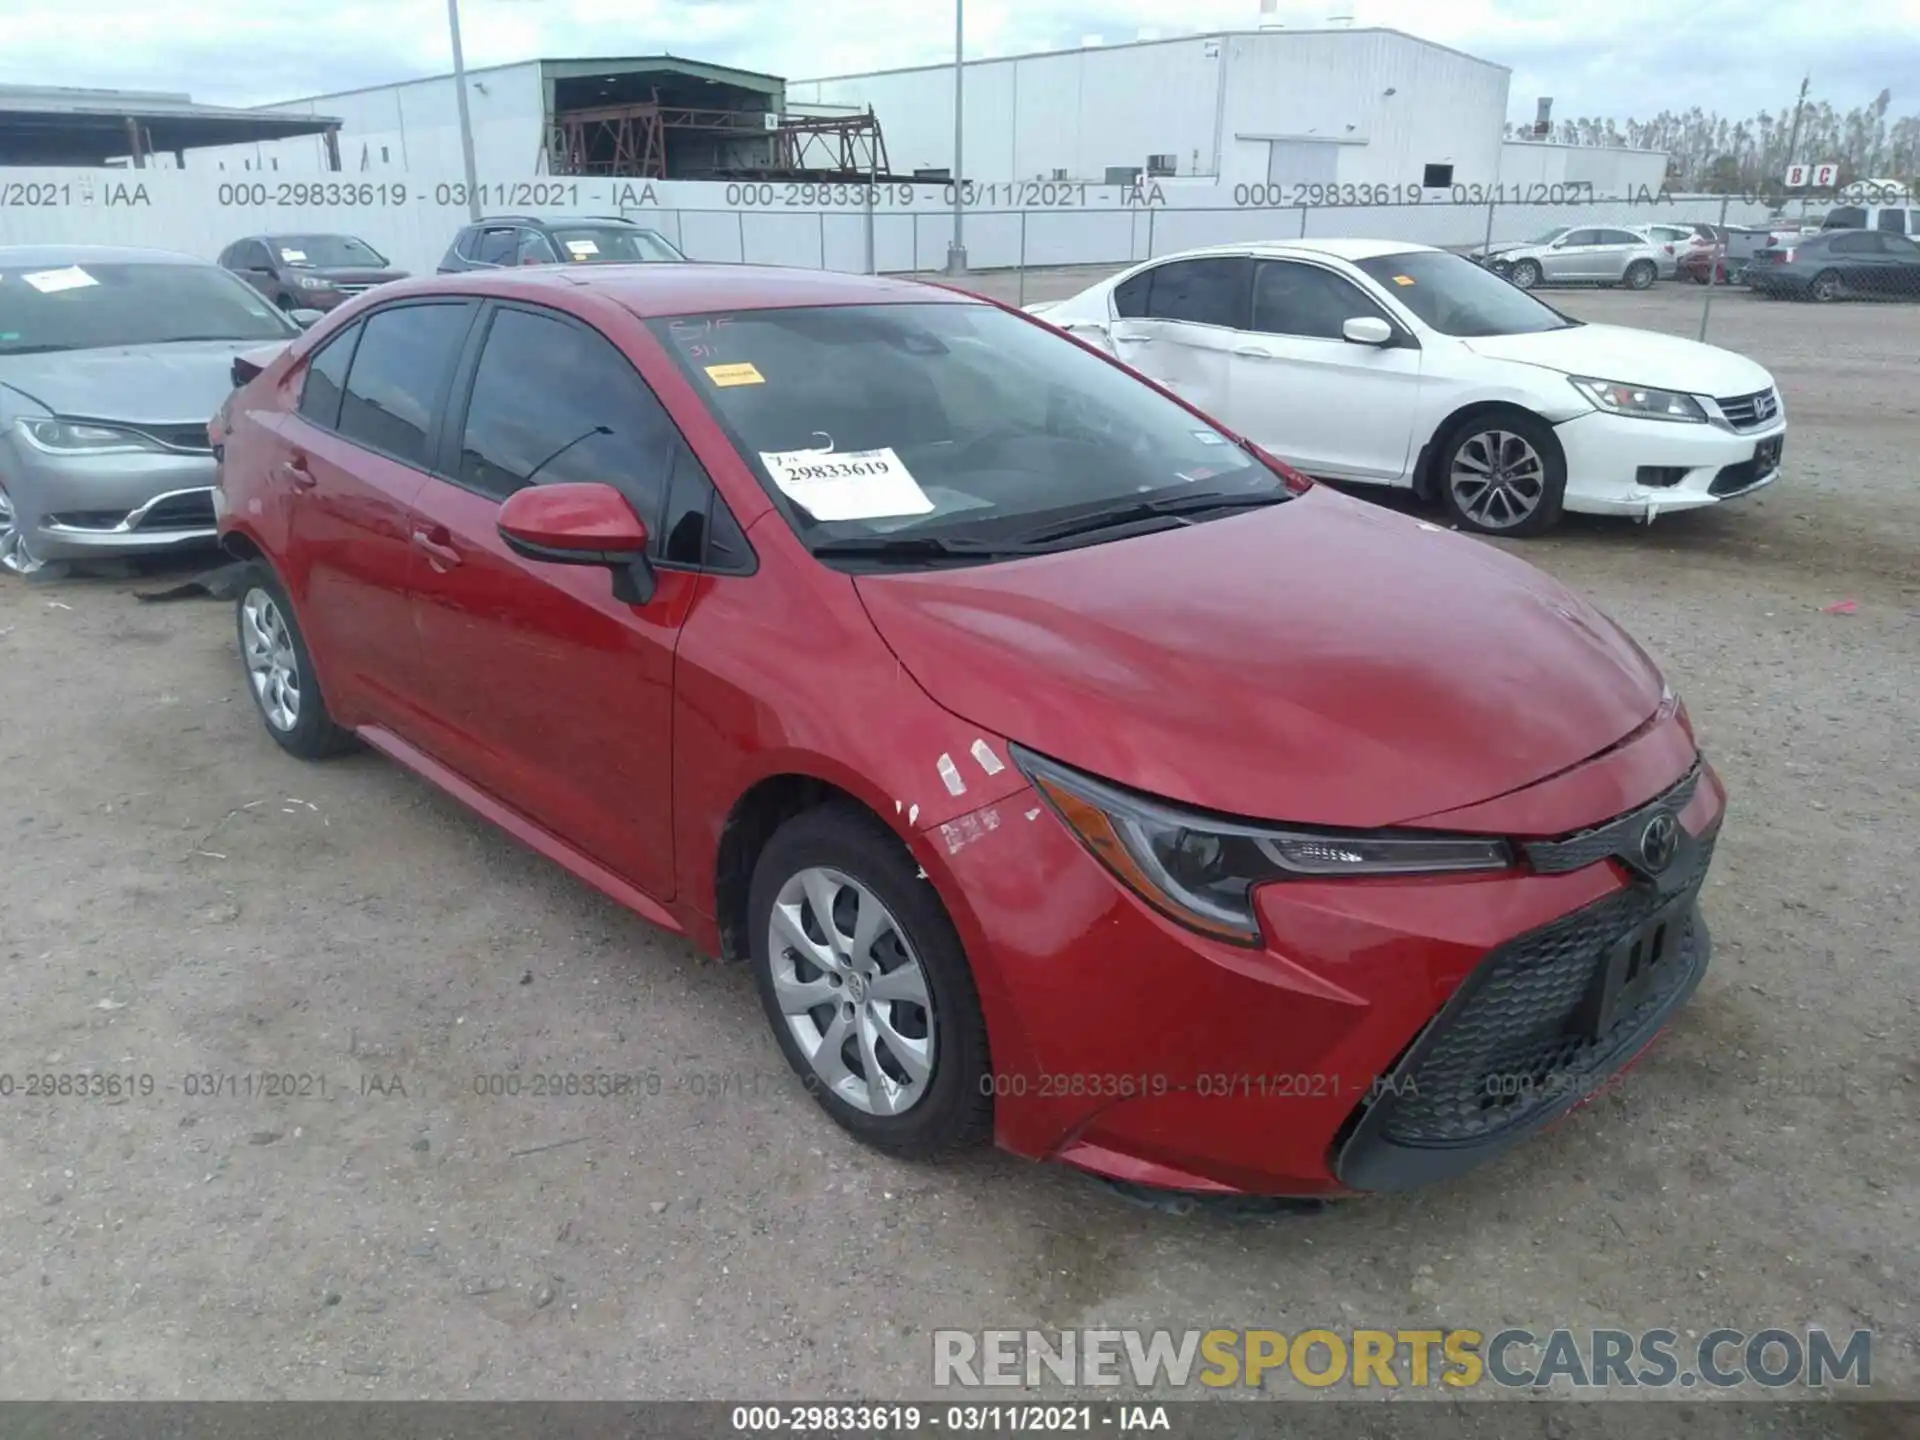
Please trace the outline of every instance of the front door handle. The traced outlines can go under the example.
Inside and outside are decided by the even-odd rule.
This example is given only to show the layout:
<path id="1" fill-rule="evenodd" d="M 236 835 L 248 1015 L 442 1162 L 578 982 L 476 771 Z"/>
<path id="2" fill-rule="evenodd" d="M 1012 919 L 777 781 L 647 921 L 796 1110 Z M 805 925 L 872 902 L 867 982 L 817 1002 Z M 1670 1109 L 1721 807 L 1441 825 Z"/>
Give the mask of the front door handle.
<path id="1" fill-rule="evenodd" d="M 1268 359 L 1274 358 L 1273 352 L 1264 347 L 1247 345 L 1234 348 L 1232 353 L 1238 357 Z"/>
<path id="2" fill-rule="evenodd" d="M 444 528 L 435 526 L 432 531 L 415 529 L 411 536 L 413 545 L 427 556 L 429 564 L 442 573 L 462 564 L 462 555 L 449 543 L 450 535 Z"/>
<path id="3" fill-rule="evenodd" d="M 313 489 L 317 484 L 317 479 L 309 468 L 305 457 L 297 454 L 279 465 L 276 473 L 283 479 L 300 489 Z"/>
<path id="4" fill-rule="evenodd" d="M 1143 343 L 1147 337 L 1115 333 L 1110 337 L 1118 343 L 1125 344 L 1132 344 Z"/>

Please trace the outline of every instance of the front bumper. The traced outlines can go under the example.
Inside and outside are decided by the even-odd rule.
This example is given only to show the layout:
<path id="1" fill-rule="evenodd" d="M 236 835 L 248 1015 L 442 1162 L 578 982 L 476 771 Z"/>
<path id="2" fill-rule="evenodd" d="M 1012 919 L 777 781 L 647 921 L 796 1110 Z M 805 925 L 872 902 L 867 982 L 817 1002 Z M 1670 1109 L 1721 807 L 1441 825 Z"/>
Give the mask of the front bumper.
<path id="1" fill-rule="evenodd" d="M 0 440 L 0 463 L 18 527 L 31 554 L 41 562 L 158 553 L 217 542 L 212 500 L 216 463 L 212 455 L 188 452 L 140 453 L 93 456 L 48 456 L 9 436 Z"/>
<path id="2" fill-rule="evenodd" d="M 1304 1195 L 1393 1188 L 1440 1178 L 1489 1160 L 1585 1098 L 1626 1066 L 1693 989 L 1705 964 L 1705 929 L 1697 929 L 1672 982 L 1593 1047 L 1552 1047 L 1561 1025 L 1652 889 L 1607 857 L 1555 874 L 1520 868 L 1494 875 L 1284 882 L 1263 886 L 1257 899 L 1267 943 L 1254 950 L 1216 942 L 1173 924 L 1120 888 L 1041 801 L 1028 792 L 997 804 L 950 854 L 934 832 L 927 867 L 948 898 L 972 958 L 988 1018 L 998 1139 L 1005 1148 L 1131 1182 L 1188 1191 Z M 1692 741 L 1670 716 L 1619 748 L 1539 786 L 1450 818 L 1450 825 L 1503 833 L 1569 834 L 1619 814 L 1623 788 L 1640 803 L 1669 789 L 1694 761 Z M 1696 892 L 1725 802 L 1719 780 L 1707 769 L 1678 815 L 1699 866 L 1686 880 Z M 1569 929 L 1529 1010 L 1512 1004 L 1514 960 Z M 1474 1089 L 1490 1077 L 1526 1073 L 1534 1084 L 1526 1093 Z M 1486 1109 L 1492 1120 L 1464 1130 L 1458 1117 Z M 1408 1075 L 1428 1085 L 1425 1101 L 1409 1098 Z"/>
<path id="3" fill-rule="evenodd" d="M 1784 414 L 1759 429 L 1733 432 L 1711 424 L 1681 424 L 1622 417 L 1595 411 L 1555 426 L 1568 465 L 1564 509 L 1570 512 L 1627 516 L 1649 520 L 1660 514 L 1700 508 L 1749 495 L 1775 482 L 1781 473 L 1777 457 L 1785 438 Z M 1663 471 L 1656 483 L 1639 473 L 1644 469 Z"/>

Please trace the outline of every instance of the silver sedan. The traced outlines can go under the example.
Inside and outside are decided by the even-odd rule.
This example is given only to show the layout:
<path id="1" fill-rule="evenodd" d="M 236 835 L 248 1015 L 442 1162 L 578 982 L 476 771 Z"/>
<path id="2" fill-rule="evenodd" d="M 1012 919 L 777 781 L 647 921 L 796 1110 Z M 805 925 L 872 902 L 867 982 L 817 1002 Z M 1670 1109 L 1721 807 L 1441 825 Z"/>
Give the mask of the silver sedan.
<path id="1" fill-rule="evenodd" d="M 1525 290 L 1544 284 L 1622 285 L 1633 290 L 1647 289 L 1661 276 L 1661 248 L 1639 234 L 1622 226 L 1560 226 L 1532 240 L 1518 244 L 1496 245 L 1471 257 Z"/>
<path id="2" fill-rule="evenodd" d="M 27 574 L 47 562 L 159 552 L 215 542 L 214 468 L 207 425 L 232 388 L 233 361 L 239 353 L 287 343 L 308 317 L 289 319 L 233 275 L 198 259 L 168 252 L 115 247 L 38 245 L 0 247 L 0 571 Z"/>

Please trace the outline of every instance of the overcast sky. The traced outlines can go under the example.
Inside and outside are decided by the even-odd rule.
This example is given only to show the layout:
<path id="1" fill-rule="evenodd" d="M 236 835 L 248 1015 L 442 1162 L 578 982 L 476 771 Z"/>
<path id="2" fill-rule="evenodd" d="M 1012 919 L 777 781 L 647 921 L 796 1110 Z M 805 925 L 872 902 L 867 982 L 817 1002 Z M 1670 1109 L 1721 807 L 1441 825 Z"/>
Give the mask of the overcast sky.
<path id="1" fill-rule="evenodd" d="M 1279 0 L 1280 17 L 1289 25 L 1312 26 L 1345 9 L 1359 24 L 1392 26 L 1512 67 L 1512 119 L 1531 119 L 1534 96 L 1553 95 L 1556 118 L 1645 116 L 1694 104 L 1738 116 L 1791 105 L 1802 72 L 1812 72 L 1814 92 L 1844 109 L 1892 88 L 1895 115 L 1920 112 L 1920 0 L 1869 0 L 1816 4 L 1800 0 L 1442 0 Z M 0 0 L 0 82 L 186 91 L 208 103 L 257 104 L 447 72 L 451 67 L 444 0 L 81 0 Z M 470 67 L 547 56 L 613 56 L 664 52 L 800 78 L 941 61 L 951 55 L 953 10 L 948 0 L 460 0 L 466 57 Z M 968 54 L 989 56 L 1074 46 L 1092 34 L 1112 42 L 1258 24 L 1258 0 L 967 0 Z M 83 7 L 90 34 L 113 42 L 75 44 L 75 17 Z"/>

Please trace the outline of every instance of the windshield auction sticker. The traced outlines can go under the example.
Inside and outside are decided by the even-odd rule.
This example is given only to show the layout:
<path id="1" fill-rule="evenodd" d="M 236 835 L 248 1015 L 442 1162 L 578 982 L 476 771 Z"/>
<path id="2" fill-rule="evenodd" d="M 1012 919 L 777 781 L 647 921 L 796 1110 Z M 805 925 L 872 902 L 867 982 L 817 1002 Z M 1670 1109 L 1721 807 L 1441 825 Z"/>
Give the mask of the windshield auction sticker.
<path id="1" fill-rule="evenodd" d="M 830 451 L 761 452 L 760 458 L 779 489 L 821 522 L 926 514 L 936 508 L 891 447 L 865 451 L 837 453 Z"/>

